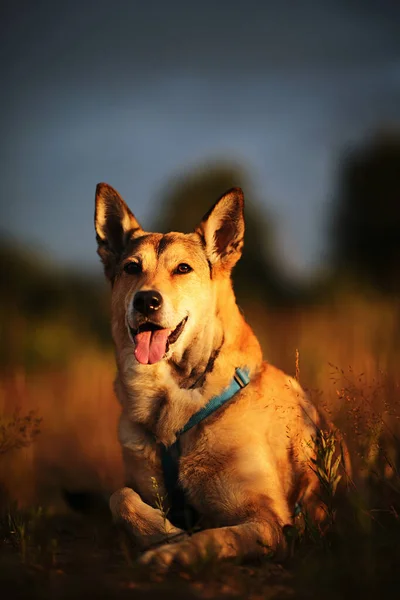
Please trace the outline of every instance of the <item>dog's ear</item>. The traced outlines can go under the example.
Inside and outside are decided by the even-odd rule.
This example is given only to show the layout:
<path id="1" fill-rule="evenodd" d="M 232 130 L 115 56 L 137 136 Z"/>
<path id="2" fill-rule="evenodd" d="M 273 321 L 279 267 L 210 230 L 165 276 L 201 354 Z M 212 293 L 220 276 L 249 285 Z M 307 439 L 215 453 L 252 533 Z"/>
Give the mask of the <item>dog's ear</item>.
<path id="1" fill-rule="evenodd" d="M 220 265 L 227 269 L 232 269 L 241 256 L 243 244 L 245 226 L 243 213 L 244 205 L 244 197 L 241 188 L 232 188 L 222 196 L 203 218 L 199 227 L 195 230 L 203 239 L 205 243 L 208 258 L 212 265 Z"/>
<path id="2" fill-rule="evenodd" d="M 98 253 L 104 265 L 106 275 L 112 282 L 115 276 L 115 269 L 126 247 L 128 240 L 143 234 L 143 230 L 134 216 L 126 204 L 117 191 L 107 184 L 103 183 L 99 183 L 96 188 L 95 211 L 95 223 L 96 237 L 98 245 Z"/>

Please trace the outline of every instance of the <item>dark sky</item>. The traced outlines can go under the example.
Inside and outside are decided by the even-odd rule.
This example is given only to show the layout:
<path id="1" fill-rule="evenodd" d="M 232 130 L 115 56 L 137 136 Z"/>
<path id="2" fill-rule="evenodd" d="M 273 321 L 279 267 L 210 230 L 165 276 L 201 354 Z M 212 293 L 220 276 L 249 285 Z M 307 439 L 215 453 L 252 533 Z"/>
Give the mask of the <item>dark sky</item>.
<path id="1" fill-rule="evenodd" d="M 8 0 L 1 3 L 1 157 L 0 166 L 1 230 L 45 250 L 56 260 L 92 267 L 96 262 L 93 226 L 93 201 L 96 182 L 106 181 L 118 188 L 145 226 L 154 222 L 162 191 L 171 179 L 211 160 L 232 159 L 246 166 L 260 203 L 270 210 L 278 226 L 279 248 L 290 266 L 303 272 L 320 263 L 326 247 L 324 226 L 334 183 L 336 163 L 343 151 L 382 124 L 400 124 L 400 3 L 396 0 L 336 0 L 224 1 L 88 1 Z"/>

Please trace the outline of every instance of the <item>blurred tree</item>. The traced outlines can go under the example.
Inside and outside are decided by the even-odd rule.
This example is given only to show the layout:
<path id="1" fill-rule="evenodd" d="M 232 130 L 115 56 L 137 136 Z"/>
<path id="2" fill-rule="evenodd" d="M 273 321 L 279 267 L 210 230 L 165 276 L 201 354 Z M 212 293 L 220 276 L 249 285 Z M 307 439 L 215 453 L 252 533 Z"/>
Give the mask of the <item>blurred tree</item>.
<path id="1" fill-rule="evenodd" d="M 27 367 L 52 364 L 69 359 L 70 355 L 85 344 L 106 345 L 110 342 L 108 296 L 107 290 L 104 280 L 65 271 L 45 262 L 42 257 L 15 244 L 3 242 L 0 246 L 0 335 L 2 342 L 0 349 L 0 367 L 23 365 Z"/>
<path id="2" fill-rule="evenodd" d="M 282 280 L 274 255 L 274 239 L 271 219 L 264 217 L 254 200 L 254 196 L 243 170 L 235 165 L 218 164 L 203 167 L 183 177 L 174 179 L 163 196 L 161 204 L 164 208 L 158 216 L 155 226 L 156 231 L 181 231 L 185 233 L 193 231 L 203 216 L 220 196 L 232 187 L 242 187 L 245 195 L 245 216 L 246 226 L 244 250 L 242 258 L 234 269 L 233 278 L 239 303 L 243 303 L 250 299 L 260 302 L 281 303 L 287 298 L 291 291 L 289 285 Z"/>
<path id="3" fill-rule="evenodd" d="M 333 261 L 336 271 L 359 283 L 369 285 L 381 292 L 388 293 L 400 292 L 400 132 L 382 132 L 375 135 L 363 146 L 354 150 L 343 162 L 340 179 L 339 198 L 335 211 L 333 222 L 333 246 L 334 252 Z"/>

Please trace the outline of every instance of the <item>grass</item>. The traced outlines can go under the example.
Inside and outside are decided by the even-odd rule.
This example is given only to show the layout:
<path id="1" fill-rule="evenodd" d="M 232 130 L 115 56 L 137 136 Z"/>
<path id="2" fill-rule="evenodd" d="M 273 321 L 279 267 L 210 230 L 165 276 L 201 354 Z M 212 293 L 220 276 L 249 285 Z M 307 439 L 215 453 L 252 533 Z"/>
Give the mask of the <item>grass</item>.
<path id="1" fill-rule="evenodd" d="M 341 449 L 336 437 L 321 429 L 314 441 L 317 448 L 316 459 L 309 465 L 321 480 L 321 499 L 328 517 L 324 529 L 316 528 L 306 515 L 298 514 L 295 528 L 288 532 L 291 549 L 290 557 L 283 567 L 267 562 L 249 565 L 198 565 L 190 572 L 163 582 L 151 583 L 143 572 L 138 571 L 130 548 L 108 521 L 97 515 L 83 519 L 67 510 L 61 490 L 112 491 L 123 483 L 122 462 L 116 434 L 119 406 L 113 394 L 114 361 L 111 354 L 85 351 L 64 367 L 45 372 L 8 371 L 0 380 L 0 472 L 2 506 L 0 564 L 6 565 L 3 587 L 14 585 L 15 596 L 29 589 L 32 597 L 67 597 L 83 593 L 108 593 L 118 598 L 136 593 L 138 597 L 220 597 L 232 595 L 259 598 L 298 596 L 340 598 L 363 594 L 367 597 L 390 595 L 390 587 L 400 583 L 397 566 L 400 560 L 400 312 L 398 306 L 385 302 L 343 298 L 328 305 L 290 312 L 278 311 L 268 315 L 258 307 L 248 307 L 246 311 L 261 340 L 267 359 L 300 379 L 315 401 L 339 430 L 349 449 L 354 472 L 350 474 L 344 469 Z"/>
<path id="2" fill-rule="evenodd" d="M 21 416 L 19 408 L 16 408 L 11 416 L 3 416 L 0 422 L 0 457 L 5 454 L 11 451 L 27 447 L 32 443 L 40 431 L 41 418 L 36 416 L 35 411 L 31 410 L 28 414 Z"/>
<path id="3" fill-rule="evenodd" d="M 311 458 L 311 463 L 309 468 L 314 472 L 318 479 L 320 486 L 320 497 L 326 516 L 327 526 L 333 528 L 335 524 L 336 509 L 335 504 L 335 496 L 338 484 L 342 478 L 339 468 L 342 461 L 342 452 L 335 457 L 336 449 L 336 435 L 334 431 L 329 432 L 319 429 L 315 437 L 312 437 L 312 444 L 315 449 L 315 458 Z"/>
<path id="4" fill-rule="evenodd" d="M 57 510 L 63 508 L 62 490 L 100 490 L 117 488 L 123 481 L 121 455 L 116 435 L 119 412 L 119 407 L 113 393 L 113 381 L 115 370 L 112 354 L 84 353 L 66 367 L 51 371 L 32 373 L 27 373 L 20 370 L 4 375 L 0 383 L 0 412 L 6 420 L 8 415 L 14 415 L 16 405 L 21 415 L 28 415 L 33 411 L 41 417 L 40 432 L 33 443 L 17 451 L 10 451 L 0 459 L 0 480 L 6 488 L 8 496 L 24 509 L 36 503 L 52 505 Z"/>
<path id="5" fill-rule="evenodd" d="M 169 512 L 169 508 L 167 506 L 166 501 L 166 497 L 160 493 L 159 486 L 156 477 L 151 477 L 152 486 L 154 494 L 154 506 L 159 510 L 161 515 L 163 519 L 163 526 L 165 534 L 165 538 L 167 542 L 168 537 L 168 533 L 166 524 L 167 522 L 167 517 Z"/>

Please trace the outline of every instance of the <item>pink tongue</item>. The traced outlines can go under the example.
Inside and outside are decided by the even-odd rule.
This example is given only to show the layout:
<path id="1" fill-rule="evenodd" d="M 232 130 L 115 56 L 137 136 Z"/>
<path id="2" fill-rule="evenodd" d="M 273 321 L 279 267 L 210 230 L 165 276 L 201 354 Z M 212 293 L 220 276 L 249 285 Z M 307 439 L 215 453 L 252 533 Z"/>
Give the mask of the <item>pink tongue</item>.
<path id="1" fill-rule="evenodd" d="M 144 364 L 153 364 L 161 360 L 166 352 L 167 340 L 171 331 L 167 329 L 160 329 L 162 330 L 148 331 L 144 331 L 137 334 L 134 339 L 135 343 L 135 347 L 134 354 L 139 363 Z"/>

